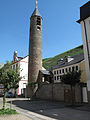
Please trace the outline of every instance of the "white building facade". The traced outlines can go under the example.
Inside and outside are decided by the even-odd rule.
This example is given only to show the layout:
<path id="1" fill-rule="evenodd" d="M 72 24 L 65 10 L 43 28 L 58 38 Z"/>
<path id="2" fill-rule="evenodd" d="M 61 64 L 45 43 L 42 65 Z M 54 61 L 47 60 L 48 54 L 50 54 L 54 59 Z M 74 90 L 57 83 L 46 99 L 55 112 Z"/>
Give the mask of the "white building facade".
<path id="1" fill-rule="evenodd" d="M 17 55 L 17 51 L 14 51 L 13 60 L 12 65 L 11 63 L 11 68 L 19 73 L 20 77 L 22 77 L 22 78 L 19 82 L 19 86 L 17 90 L 16 91 L 17 96 L 18 95 L 22 95 L 27 96 L 27 94 L 26 90 L 25 90 L 28 83 L 28 62 L 29 56 L 23 57 L 18 57 Z M 42 70 L 46 70 L 46 69 L 42 67 Z"/>
<path id="2" fill-rule="evenodd" d="M 61 76 L 68 73 L 68 72 L 75 71 L 79 71 L 80 69 L 79 65 L 82 61 L 83 59 L 83 55 L 82 53 L 81 58 L 78 57 L 81 55 L 76 55 L 73 57 L 68 56 L 64 58 L 59 60 L 57 64 L 58 65 L 56 65 L 52 67 L 52 71 L 54 76 L 53 81 L 54 79 L 54 83 L 61 82 Z"/>
<path id="3" fill-rule="evenodd" d="M 84 55 L 82 54 L 77 54 L 79 55 L 70 56 L 72 57 L 68 56 L 58 61 L 58 62 L 54 67 L 53 65 L 51 72 L 52 70 L 53 76 L 53 82 L 56 83 L 60 83 L 61 81 L 62 74 L 63 75 L 69 73 L 67 72 L 77 71 L 81 70 L 81 75 L 80 84 L 82 85 L 81 89 L 82 93 L 82 102 L 88 103 L 86 102 L 88 102 L 87 93 L 87 88 L 86 77 L 86 73 L 85 64 Z"/>
<path id="4" fill-rule="evenodd" d="M 54 78 L 54 83 L 59 82 L 61 82 L 61 80 L 60 80 L 62 75 L 67 74 L 67 73 L 75 70 L 76 71 L 80 70 L 79 69 L 79 65 L 77 64 L 73 64 L 75 65 L 72 65 L 60 68 L 56 69 L 53 70 Z"/>
<path id="5" fill-rule="evenodd" d="M 19 74 L 22 78 L 19 82 L 19 86 L 17 90 L 16 91 L 17 96 L 18 95 L 22 95 L 24 91 L 23 90 L 25 89 L 28 82 L 28 56 L 24 57 L 25 58 L 19 57 L 17 56 L 17 52 L 15 50 L 13 58 L 13 62 L 11 66 L 11 68 L 18 72 Z"/>

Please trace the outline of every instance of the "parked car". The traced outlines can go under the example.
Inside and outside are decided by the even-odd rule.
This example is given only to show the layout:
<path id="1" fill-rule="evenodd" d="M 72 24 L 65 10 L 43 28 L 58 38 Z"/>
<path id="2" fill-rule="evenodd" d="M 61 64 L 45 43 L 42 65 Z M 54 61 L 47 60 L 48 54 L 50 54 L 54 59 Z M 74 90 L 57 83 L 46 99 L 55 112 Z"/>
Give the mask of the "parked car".
<path id="1" fill-rule="evenodd" d="M 2 94 L 0 92 L 0 97 L 2 97 Z"/>
<path id="2" fill-rule="evenodd" d="M 6 97 L 10 98 L 14 97 L 14 94 L 11 92 L 7 92 Z"/>
<path id="3" fill-rule="evenodd" d="M 0 97 L 3 97 L 4 96 L 4 92 L 0 92 Z"/>

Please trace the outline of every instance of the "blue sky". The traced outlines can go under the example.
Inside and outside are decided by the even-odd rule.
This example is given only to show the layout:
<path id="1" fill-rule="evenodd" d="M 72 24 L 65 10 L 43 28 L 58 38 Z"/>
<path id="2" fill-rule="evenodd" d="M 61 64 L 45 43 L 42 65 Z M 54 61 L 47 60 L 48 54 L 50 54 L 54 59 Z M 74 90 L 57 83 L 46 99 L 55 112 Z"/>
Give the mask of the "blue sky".
<path id="1" fill-rule="evenodd" d="M 89 0 L 38 0 L 38 8 L 43 18 L 43 59 L 45 58 L 52 57 L 56 55 L 71 49 L 78 46 L 82 44 L 81 26 L 77 23 L 76 22 L 80 17 L 80 10 L 79 8 Z M 5 63 L 7 59 L 8 60 L 11 61 L 13 58 L 13 53 L 16 49 L 18 53 L 18 56 L 24 56 L 28 55 L 29 41 L 30 18 L 35 8 L 35 0 L 0 0 L 0 62 L 1 62 Z"/>

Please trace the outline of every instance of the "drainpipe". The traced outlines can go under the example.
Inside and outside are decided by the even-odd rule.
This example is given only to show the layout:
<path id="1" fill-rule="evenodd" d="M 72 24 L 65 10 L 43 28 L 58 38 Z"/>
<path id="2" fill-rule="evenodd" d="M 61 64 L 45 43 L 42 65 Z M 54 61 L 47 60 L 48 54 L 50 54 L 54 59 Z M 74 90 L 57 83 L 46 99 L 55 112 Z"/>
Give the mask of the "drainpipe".
<path id="1" fill-rule="evenodd" d="M 86 42 L 88 55 L 89 68 L 90 71 L 90 63 L 89 50 L 89 46 L 88 48 L 89 45 L 88 44 L 87 33 L 85 21 L 83 19 L 84 25 L 85 32 Z"/>
<path id="2" fill-rule="evenodd" d="M 83 96 L 82 87 L 83 89 L 82 82 L 80 86 L 81 92 L 81 103 L 83 103 Z"/>

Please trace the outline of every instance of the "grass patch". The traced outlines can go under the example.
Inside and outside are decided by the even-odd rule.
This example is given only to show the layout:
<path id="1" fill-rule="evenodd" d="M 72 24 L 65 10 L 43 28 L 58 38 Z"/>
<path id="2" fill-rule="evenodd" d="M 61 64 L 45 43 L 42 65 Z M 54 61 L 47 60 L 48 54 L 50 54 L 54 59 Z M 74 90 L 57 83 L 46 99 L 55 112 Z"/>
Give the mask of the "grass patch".
<path id="1" fill-rule="evenodd" d="M 0 115 L 9 115 L 14 114 L 18 114 L 16 111 L 16 110 L 8 108 L 7 109 L 3 110 L 5 109 L 0 109 Z"/>

